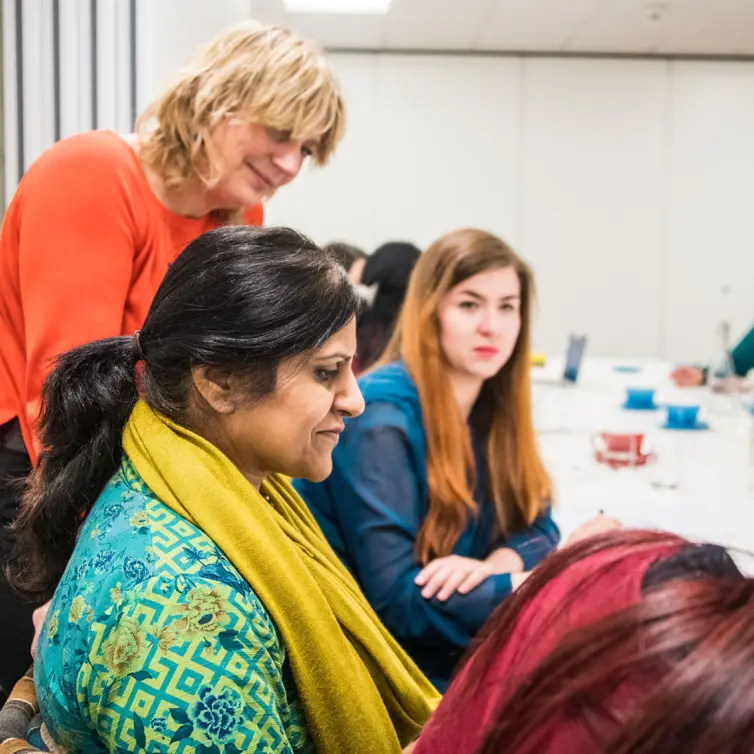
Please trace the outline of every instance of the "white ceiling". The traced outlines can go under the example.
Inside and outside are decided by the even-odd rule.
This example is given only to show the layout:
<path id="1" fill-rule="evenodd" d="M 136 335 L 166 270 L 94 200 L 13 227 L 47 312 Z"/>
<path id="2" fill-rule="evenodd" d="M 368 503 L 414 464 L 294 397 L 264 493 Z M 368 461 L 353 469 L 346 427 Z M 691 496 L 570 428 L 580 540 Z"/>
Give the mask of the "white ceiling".
<path id="1" fill-rule="evenodd" d="M 672 55 L 716 55 L 731 56 L 754 55 L 754 0 L 393 0 L 389 13 L 383 16 L 299 14 L 286 14 L 281 0 L 251 0 L 252 15 L 262 21 L 283 24 L 329 48 L 384 50 L 446 50 L 567 53 L 618 53 Z"/>

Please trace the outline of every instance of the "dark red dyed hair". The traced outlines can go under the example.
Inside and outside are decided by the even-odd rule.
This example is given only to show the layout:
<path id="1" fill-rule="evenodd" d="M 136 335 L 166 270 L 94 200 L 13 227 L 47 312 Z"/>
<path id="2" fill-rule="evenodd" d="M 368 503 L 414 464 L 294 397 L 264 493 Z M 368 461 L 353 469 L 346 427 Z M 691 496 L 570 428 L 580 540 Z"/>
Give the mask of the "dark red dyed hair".
<path id="1" fill-rule="evenodd" d="M 733 567 L 722 575 L 699 569 L 678 569 L 668 578 L 643 584 L 647 571 L 657 563 L 675 559 L 690 546 L 685 540 L 669 534 L 624 531 L 586 540 L 553 555 L 540 565 L 519 591 L 494 614 L 416 747 L 415 754 L 656 754 L 733 754 L 754 752 L 754 581 L 738 574 Z"/>

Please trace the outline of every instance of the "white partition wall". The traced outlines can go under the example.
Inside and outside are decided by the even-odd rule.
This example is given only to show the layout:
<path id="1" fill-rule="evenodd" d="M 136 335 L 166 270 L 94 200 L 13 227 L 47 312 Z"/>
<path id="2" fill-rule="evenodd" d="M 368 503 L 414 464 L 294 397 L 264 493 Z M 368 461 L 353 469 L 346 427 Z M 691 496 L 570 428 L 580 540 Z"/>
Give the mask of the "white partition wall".
<path id="1" fill-rule="evenodd" d="M 511 240 L 535 268 L 540 295 L 534 347 L 553 353 L 564 349 L 569 331 L 588 333 L 591 354 L 708 361 L 713 355 L 716 323 L 727 317 L 737 335 L 754 321 L 754 156 L 754 63 L 591 58 L 492 57 L 335 53 L 331 57 L 343 83 L 352 117 L 346 138 L 332 165 L 321 172 L 309 171 L 268 203 L 268 219 L 300 227 L 321 242 L 339 237 L 372 248 L 389 238 L 406 238 L 425 245 L 449 228 L 472 224 L 491 229 Z M 726 307 L 719 302 L 722 285 L 732 287 Z"/>
<path id="2" fill-rule="evenodd" d="M 91 16 L 92 4 L 87 0 L 60 0 L 60 71 L 61 91 L 60 102 L 61 138 L 74 134 L 92 127 L 94 110 L 92 68 L 94 53 L 92 42 L 93 21 Z"/>
<path id="3" fill-rule="evenodd" d="M 563 347 L 570 331 L 588 333 L 590 352 L 620 356 L 660 354 L 662 297 L 665 277 L 664 218 L 667 212 L 666 170 L 666 63 L 659 61 L 528 59 L 523 63 L 522 228 L 520 248 L 536 270 L 540 305 L 535 339 L 537 347 L 549 352 Z"/>
<path id="4" fill-rule="evenodd" d="M 521 122 L 519 110 L 519 61 L 513 58 L 397 56 L 379 57 L 379 83 L 377 101 L 379 172 L 376 183 L 378 193 L 376 207 L 380 237 L 409 238 L 424 247 L 446 231 L 463 226 L 482 226 L 515 241 L 517 209 L 518 155 Z"/>
<path id="5" fill-rule="evenodd" d="M 666 251 L 668 275 L 664 296 L 666 312 L 665 350 L 668 357 L 682 360 L 689 353 L 708 358 L 715 353 L 716 323 L 724 319 L 731 322 L 733 338 L 737 338 L 754 323 L 754 63 L 721 63 L 677 62 L 672 65 L 671 109 L 669 237 Z"/>
<path id="6" fill-rule="evenodd" d="M 231 25 L 251 18 L 252 2 L 248 0 L 129 0 L 135 3 L 138 58 L 137 65 L 138 91 L 137 110 L 141 110 L 166 87 L 182 67 L 190 61 L 196 53 L 216 35 Z"/>
<path id="7" fill-rule="evenodd" d="M 14 40 L 20 43 L 17 61 L 23 68 L 23 88 L 15 105 L 23 109 L 24 123 L 23 156 L 26 167 L 55 139 L 54 64 L 54 35 L 53 0 L 42 0 L 41 2 L 25 3 L 16 3 L 15 11 L 22 19 L 21 33 Z M 15 110 L 14 103 L 8 103 L 9 109 Z"/>
<path id="8" fill-rule="evenodd" d="M 233 24 L 251 17 L 250 0 L 39 0 L 3 0 L 3 63 L 5 194 L 7 204 L 26 168 L 49 146 L 58 139 L 93 128 L 130 132 L 138 112 L 175 76 L 178 70 L 213 36 Z"/>
<path id="9" fill-rule="evenodd" d="M 267 223 L 293 225 L 320 242 L 345 239 L 371 250 L 388 239 L 408 239 L 423 247 L 448 229 L 474 224 L 503 235 L 533 264 L 541 293 L 534 347 L 552 353 L 564 350 L 569 331 L 586 332 L 591 354 L 708 361 L 713 354 L 715 326 L 727 318 L 736 336 L 754 321 L 754 89 L 754 62 L 373 53 L 330 53 L 349 109 L 347 136 L 328 167 L 307 169 L 266 206 Z M 253 0 L 3 0 L 5 197 L 8 202 L 24 169 L 56 138 L 94 127 L 128 131 L 135 116 L 214 34 L 253 14 Z M 721 288 L 731 289 L 723 304 Z"/>

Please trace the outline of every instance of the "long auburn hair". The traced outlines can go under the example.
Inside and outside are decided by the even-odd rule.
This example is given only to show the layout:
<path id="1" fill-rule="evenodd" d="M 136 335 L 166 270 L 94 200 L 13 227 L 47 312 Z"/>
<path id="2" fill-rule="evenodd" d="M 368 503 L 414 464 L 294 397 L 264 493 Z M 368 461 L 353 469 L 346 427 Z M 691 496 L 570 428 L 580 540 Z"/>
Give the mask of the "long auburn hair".
<path id="1" fill-rule="evenodd" d="M 530 335 L 534 285 L 532 270 L 502 239 L 480 229 L 460 229 L 442 236 L 421 255 L 412 274 L 399 320 L 379 364 L 403 359 L 418 391 L 427 441 L 427 471 L 430 508 L 417 537 L 416 552 L 422 564 L 449 554 L 477 508 L 473 495 L 477 475 L 469 428 L 453 396 L 447 360 L 441 348 L 438 308 L 443 297 L 455 286 L 481 272 L 513 266 L 519 278 L 521 290 L 521 329 L 510 359 L 496 375 L 485 382 L 473 413 L 479 419 L 486 438 L 484 460 L 499 531 L 506 534 L 529 525 L 548 503 L 552 486 L 539 454 L 531 414 L 530 357 Z"/>
<path id="2" fill-rule="evenodd" d="M 645 585 L 638 600 L 577 628 L 568 629 L 569 604 L 599 597 L 589 590 L 602 576 L 631 555 L 692 545 L 673 534 L 624 530 L 584 540 L 549 557 L 516 593 L 494 613 L 470 650 L 454 697 L 452 685 L 445 706 L 441 706 L 432 722 L 437 733 L 464 723 L 457 717 L 481 689 L 500 693 L 479 744 L 473 747 L 475 754 L 540 751 L 545 744 L 557 743 L 564 713 L 569 720 L 580 720 L 589 731 L 593 745 L 578 754 L 694 754 L 754 752 L 754 712 L 750 703 L 754 690 L 754 580 L 738 574 L 716 575 L 701 568 L 675 574 L 663 582 Z M 598 554 L 603 563 L 570 584 L 567 604 L 558 605 L 557 614 L 563 616 L 563 636 L 524 674 L 506 668 L 515 678 L 508 689 L 500 689 L 487 677 L 496 657 L 515 637 L 522 615 L 544 589 L 573 566 Z M 550 613 L 539 622 L 548 622 L 556 620 Z M 520 641 L 529 642 L 537 638 L 520 636 Z"/>

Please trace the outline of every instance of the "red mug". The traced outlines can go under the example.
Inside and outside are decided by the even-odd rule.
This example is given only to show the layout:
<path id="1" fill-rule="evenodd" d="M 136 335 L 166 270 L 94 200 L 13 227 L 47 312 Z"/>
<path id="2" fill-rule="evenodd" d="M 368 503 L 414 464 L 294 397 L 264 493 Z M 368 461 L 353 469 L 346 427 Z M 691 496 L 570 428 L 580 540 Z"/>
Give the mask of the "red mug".
<path id="1" fill-rule="evenodd" d="M 651 455 L 645 446 L 645 435 L 641 433 L 616 433 L 604 431 L 592 436 L 592 444 L 598 461 L 606 463 L 614 467 L 621 466 L 632 466 L 643 465 Z"/>

